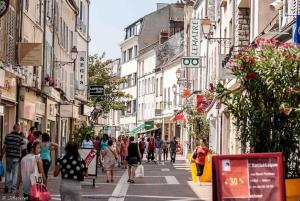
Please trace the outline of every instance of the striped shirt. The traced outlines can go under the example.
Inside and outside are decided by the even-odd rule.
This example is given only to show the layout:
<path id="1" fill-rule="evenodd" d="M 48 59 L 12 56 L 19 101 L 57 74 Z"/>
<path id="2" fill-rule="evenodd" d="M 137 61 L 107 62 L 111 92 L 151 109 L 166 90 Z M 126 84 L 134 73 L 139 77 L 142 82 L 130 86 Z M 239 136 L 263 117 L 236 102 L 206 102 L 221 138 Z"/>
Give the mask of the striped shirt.
<path id="1" fill-rule="evenodd" d="M 19 159 L 21 154 L 21 146 L 24 144 L 22 136 L 16 132 L 13 132 L 9 134 L 5 137 L 5 141 L 4 143 L 6 146 L 6 157 L 9 158 L 14 158 Z"/>

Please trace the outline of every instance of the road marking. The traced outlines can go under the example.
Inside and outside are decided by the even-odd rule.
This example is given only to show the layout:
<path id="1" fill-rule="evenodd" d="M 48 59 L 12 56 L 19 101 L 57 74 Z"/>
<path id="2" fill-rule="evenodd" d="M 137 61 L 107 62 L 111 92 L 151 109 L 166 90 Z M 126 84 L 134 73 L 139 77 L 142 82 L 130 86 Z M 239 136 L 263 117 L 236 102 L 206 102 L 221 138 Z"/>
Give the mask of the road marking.
<path id="1" fill-rule="evenodd" d="M 179 184 L 179 183 L 175 176 L 165 176 L 165 177 L 167 184 Z"/>
<path id="2" fill-rule="evenodd" d="M 125 171 L 118 183 L 113 192 L 111 196 L 108 200 L 109 201 L 124 201 L 129 187 L 129 184 L 127 183 L 128 175 L 127 171 Z"/>
<path id="3" fill-rule="evenodd" d="M 168 168 L 162 168 L 161 171 L 163 172 L 167 172 L 171 170 Z"/>

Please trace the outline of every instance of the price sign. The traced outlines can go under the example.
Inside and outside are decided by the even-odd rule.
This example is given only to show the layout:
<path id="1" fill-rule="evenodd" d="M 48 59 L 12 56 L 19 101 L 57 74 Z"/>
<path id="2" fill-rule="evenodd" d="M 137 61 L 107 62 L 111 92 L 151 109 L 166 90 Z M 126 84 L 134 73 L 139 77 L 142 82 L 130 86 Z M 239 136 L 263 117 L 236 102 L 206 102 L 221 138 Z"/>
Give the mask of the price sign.
<path id="1" fill-rule="evenodd" d="M 253 200 L 254 201 L 258 200 L 263 201 L 285 201 L 285 187 L 283 177 L 282 157 L 281 153 L 263 153 L 258 154 L 227 155 L 217 156 L 213 156 L 213 189 L 214 201 L 249 201 Z"/>

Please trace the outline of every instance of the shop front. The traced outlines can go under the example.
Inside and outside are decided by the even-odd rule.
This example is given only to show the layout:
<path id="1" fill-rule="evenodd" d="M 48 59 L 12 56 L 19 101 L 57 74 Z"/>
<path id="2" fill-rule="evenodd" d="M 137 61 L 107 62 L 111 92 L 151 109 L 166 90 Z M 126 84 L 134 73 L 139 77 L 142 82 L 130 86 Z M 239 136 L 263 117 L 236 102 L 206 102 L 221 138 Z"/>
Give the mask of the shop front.
<path id="1" fill-rule="evenodd" d="M 12 131 L 13 126 L 16 122 L 16 104 L 17 106 L 16 97 L 16 79 L 13 74 L 12 74 L 1 69 L 0 70 L 0 151 L 2 151 L 3 144 L 4 142 L 5 135 Z"/>
<path id="2" fill-rule="evenodd" d="M 36 124 L 40 124 L 40 122 L 37 122 L 36 117 L 36 106 L 37 98 L 35 92 L 29 90 L 25 88 L 22 88 L 20 91 L 19 104 L 19 121 L 22 130 L 26 137 L 29 131 L 32 126 L 36 126 Z"/>

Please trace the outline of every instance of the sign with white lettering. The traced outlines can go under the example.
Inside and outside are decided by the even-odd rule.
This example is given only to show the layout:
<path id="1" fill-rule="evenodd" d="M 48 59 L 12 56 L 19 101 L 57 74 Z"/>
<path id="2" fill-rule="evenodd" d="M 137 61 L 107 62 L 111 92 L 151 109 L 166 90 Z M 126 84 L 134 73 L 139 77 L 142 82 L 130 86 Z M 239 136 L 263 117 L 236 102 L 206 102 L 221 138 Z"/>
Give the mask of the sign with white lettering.
<path id="1" fill-rule="evenodd" d="M 89 92 L 90 96 L 104 96 L 105 94 L 104 89 L 104 85 L 93 85 L 95 86 L 90 86 L 89 88 Z"/>
<path id="2" fill-rule="evenodd" d="M 192 19 L 190 25 L 190 56 L 195 57 L 201 56 L 200 55 L 200 32 L 201 22 L 200 20 Z"/>
<path id="3" fill-rule="evenodd" d="M 229 155 L 219 155 L 213 156 L 213 201 L 229 200 L 242 201 L 246 200 L 275 201 L 285 201 L 285 189 L 283 171 L 283 157 L 281 153 L 255 153 L 251 154 Z"/>
<path id="4" fill-rule="evenodd" d="M 80 90 L 85 90 L 86 88 L 86 80 L 87 64 L 87 58 L 86 53 L 85 51 L 81 51 L 79 52 L 78 53 L 78 62 L 77 83 L 77 89 Z"/>

